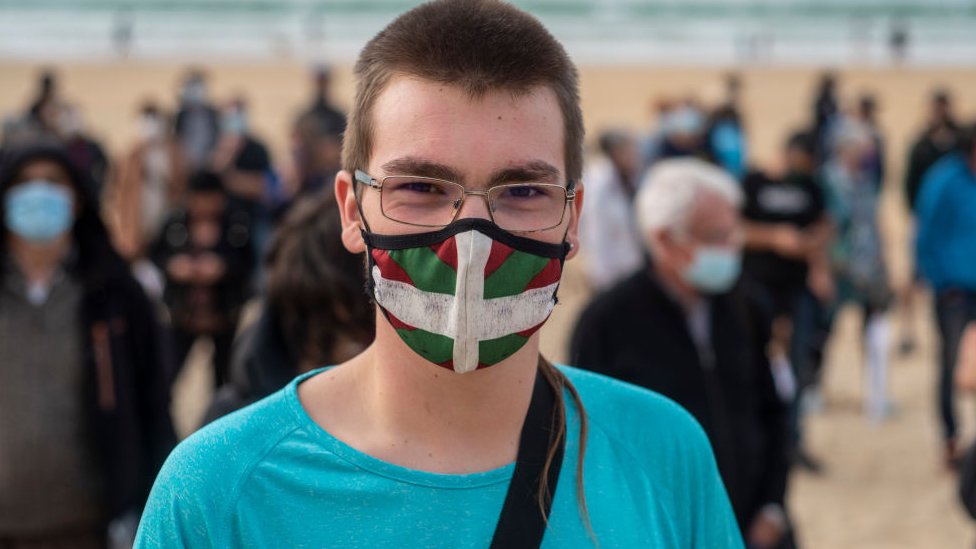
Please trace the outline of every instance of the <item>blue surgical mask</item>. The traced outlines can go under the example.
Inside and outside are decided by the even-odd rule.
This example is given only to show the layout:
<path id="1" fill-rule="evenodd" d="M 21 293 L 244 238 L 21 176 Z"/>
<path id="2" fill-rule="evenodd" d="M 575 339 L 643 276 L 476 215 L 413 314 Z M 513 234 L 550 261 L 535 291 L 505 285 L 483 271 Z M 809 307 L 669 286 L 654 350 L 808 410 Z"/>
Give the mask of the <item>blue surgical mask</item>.
<path id="1" fill-rule="evenodd" d="M 245 113 L 238 111 L 234 111 L 225 114 L 222 119 L 222 128 L 225 133 L 235 135 L 241 135 L 245 133 L 247 128 L 247 119 Z"/>
<path id="2" fill-rule="evenodd" d="M 4 202 L 4 217 L 7 228 L 15 234 L 27 241 L 35 243 L 46 243 L 54 240 L 69 230 L 73 221 L 72 198 L 70 191 L 64 186 L 41 180 L 36 180 L 17 185 L 7 192 Z"/>
<path id="3" fill-rule="evenodd" d="M 683 276 L 686 281 L 701 292 L 712 294 L 722 293 L 731 289 L 738 279 L 741 271 L 741 252 L 734 248 L 711 246 L 700 246 L 696 250 L 693 262 L 684 272 Z"/>

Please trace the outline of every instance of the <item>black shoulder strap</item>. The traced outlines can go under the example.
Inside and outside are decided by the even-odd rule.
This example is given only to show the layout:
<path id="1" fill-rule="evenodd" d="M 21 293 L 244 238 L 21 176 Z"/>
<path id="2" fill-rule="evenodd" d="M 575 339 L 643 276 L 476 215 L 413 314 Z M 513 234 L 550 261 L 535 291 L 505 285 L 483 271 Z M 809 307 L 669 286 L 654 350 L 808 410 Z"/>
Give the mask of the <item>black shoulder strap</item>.
<path id="1" fill-rule="evenodd" d="M 542 510 L 538 502 L 539 484 L 550 444 L 557 434 L 552 431 L 554 415 L 556 411 L 554 391 L 540 371 L 536 375 L 532 397 L 520 437 L 516 465 L 491 545 L 491 549 L 534 549 L 540 546 L 544 535 L 561 468 L 565 447 L 565 437 L 559 446 L 548 471 L 548 493 Z"/>

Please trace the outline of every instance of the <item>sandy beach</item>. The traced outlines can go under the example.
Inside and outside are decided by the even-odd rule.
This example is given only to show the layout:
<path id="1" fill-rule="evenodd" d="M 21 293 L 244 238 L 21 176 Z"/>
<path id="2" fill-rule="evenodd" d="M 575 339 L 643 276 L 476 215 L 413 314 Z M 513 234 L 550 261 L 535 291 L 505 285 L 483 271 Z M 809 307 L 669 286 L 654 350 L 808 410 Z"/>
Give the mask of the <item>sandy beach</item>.
<path id="1" fill-rule="evenodd" d="M 816 549 L 965 548 L 976 542 L 976 529 L 956 503 L 955 478 L 941 470 L 939 460 L 939 432 L 934 408 L 937 342 L 928 302 L 923 302 L 918 315 L 919 348 L 910 356 L 892 358 L 891 391 L 899 412 L 886 423 L 874 424 L 861 414 L 862 368 L 857 314 L 850 310 L 842 316 L 829 349 L 824 391 L 826 410 L 809 421 L 809 447 L 826 462 L 827 474 L 818 478 L 798 472 L 791 485 L 790 502 L 803 546 Z M 882 224 L 894 285 L 904 284 L 910 271 L 908 248 L 911 229 L 901 194 L 903 160 L 911 139 L 923 123 L 928 92 L 937 85 L 954 91 L 958 115 L 964 120 L 976 119 L 976 95 L 964 93 L 976 87 L 976 71 L 960 69 L 845 68 L 838 70 L 842 98 L 852 101 L 860 92 L 874 92 L 879 100 L 881 124 L 887 138 L 889 175 L 882 203 Z M 136 134 L 137 110 L 142 100 L 152 98 L 171 109 L 185 63 L 121 63 L 56 65 L 64 99 L 81 106 L 91 133 L 101 140 L 113 155 L 123 154 Z M 693 94 L 707 103 L 717 97 L 725 69 L 629 67 L 581 67 L 583 108 L 590 137 L 610 125 L 640 130 L 650 125 L 653 100 L 662 95 L 678 98 Z M 240 93 L 248 98 L 254 132 L 268 142 L 277 160 L 286 159 L 290 122 L 308 97 L 307 67 L 299 64 L 233 64 L 209 64 L 211 98 L 220 101 Z M 777 161 L 779 145 L 788 132 L 807 122 L 818 68 L 749 67 L 739 70 L 743 78 L 743 107 L 753 163 L 767 167 Z M 567 339 L 578 314 L 590 294 L 581 270 L 582 260 L 569 263 L 555 314 L 543 331 L 543 349 L 553 360 L 565 360 Z M 209 377 L 198 358 L 203 346 L 178 382 L 174 413 L 183 434 L 193 427 L 207 400 Z M 0 117 L 25 109 L 34 91 L 37 65 L 0 62 Z M 335 67 L 334 98 L 341 107 L 349 106 L 353 84 L 349 67 Z M 976 425 L 974 404 L 966 399 L 960 417 L 968 441 Z"/>

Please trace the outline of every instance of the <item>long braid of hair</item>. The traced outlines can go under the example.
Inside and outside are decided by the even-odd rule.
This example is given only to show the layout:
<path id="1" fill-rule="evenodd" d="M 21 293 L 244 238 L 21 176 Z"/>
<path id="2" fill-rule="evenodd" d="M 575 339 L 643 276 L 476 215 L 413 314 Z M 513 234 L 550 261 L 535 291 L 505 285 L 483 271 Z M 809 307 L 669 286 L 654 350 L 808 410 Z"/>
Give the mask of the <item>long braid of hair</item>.
<path id="1" fill-rule="evenodd" d="M 559 447 L 565 443 L 567 436 L 567 415 L 563 389 L 568 391 L 579 413 L 580 419 L 579 442 L 579 451 L 576 474 L 577 499 L 581 517 L 590 538 L 598 545 L 589 516 L 584 489 L 584 461 L 588 432 L 588 419 L 579 394 L 563 373 L 550 362 L 540 355 L 539 362 L 539 370 L 554 391 L 556 407 L 551 431 L 556 434 L 551 440 L 546 459 L 539 483 L 538 501 L 541 511 L 551 504 L 551 497 L 548 484 L 548 474 Z"/>

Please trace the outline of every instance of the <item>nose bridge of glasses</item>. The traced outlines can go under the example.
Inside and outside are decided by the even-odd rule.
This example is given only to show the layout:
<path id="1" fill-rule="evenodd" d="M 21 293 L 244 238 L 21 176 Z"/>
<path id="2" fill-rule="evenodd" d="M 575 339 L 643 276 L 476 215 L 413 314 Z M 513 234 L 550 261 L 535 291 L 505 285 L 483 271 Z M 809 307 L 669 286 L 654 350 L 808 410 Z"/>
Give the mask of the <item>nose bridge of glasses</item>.
<path id="1" fill-rule="evenodd" d="M 455 219 L 477 217 L 488 219 L 493 219 L 492 205 L 490 200 L 488 191 L 476 189 L 472 190 L 464 189 L 462 195 L 454 201 Z M 473 200 L 468 195 L 474 195 Z"/>

